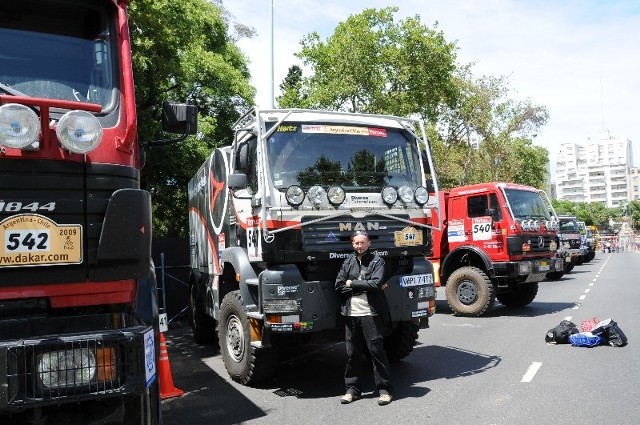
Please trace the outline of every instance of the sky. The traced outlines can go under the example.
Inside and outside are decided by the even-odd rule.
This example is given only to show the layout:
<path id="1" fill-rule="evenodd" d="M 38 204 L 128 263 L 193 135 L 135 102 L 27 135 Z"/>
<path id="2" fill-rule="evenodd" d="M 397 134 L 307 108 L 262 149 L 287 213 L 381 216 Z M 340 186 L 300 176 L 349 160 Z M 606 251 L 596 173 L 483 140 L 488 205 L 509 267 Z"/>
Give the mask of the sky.
<path id="1" fill-rule="evenodd" d="M 612 137 L 632 140 L 634 148 L 634 164 L 640 164 L 640 0 L 332 0 L 223 0 L 223 5 L 238 22 L 252 27 L 258 32 L 256 37 L 238 40 L 237 44 L 247 57 L 252 78 L 251 83 L 257 90 L 256 105 L 270 109 L 272 86 L 275 97 L 280 96 L 279 87 L 291 65 L 303 65 L 294 55 L 301 50 L 300 42 L 306 34 L 317 32 L 323 41 L 330 37 L 339 23 L 367 8 L 399 7 L 395 20 L 418 15 L 425 26 L 433 28 L 436 23 L 448 42 L 455 42 L 458 48 L 457 57 L 459 65 L 473 63 L 474 76 L 505 76 L 508 80 L 509 98 L 547 107 L 550 119 L 534 139 L 534 144 L 548 148 L 553 171 L 560 142 L 583 142 L 604 132 Z M 273 15 L 273 81 L 271 75 L 272 11 Z"/>

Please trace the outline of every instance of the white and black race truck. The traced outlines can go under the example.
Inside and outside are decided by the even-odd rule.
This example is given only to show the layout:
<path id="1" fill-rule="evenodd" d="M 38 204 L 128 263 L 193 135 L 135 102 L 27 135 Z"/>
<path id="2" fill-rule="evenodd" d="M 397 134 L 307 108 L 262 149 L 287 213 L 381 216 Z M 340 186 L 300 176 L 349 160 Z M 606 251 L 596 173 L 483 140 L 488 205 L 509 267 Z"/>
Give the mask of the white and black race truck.
<path id="1" fill-rule="evenodd" d="M 251 109 L 234 126 L 234 138 L 230 146 L 215 149 L 188 185 L 191 254 L 190 309 L 194 337 L 199 344 L 218 340 L 227 371 L 234 380 L 249 385 L 273 377 L 276 371 L 278 348 L 288 345 L 333 342 L 344 339 L 344 327 L 340 314 L 340 298 L 333 287 L 342 262 L 352 250 L 350 236 L 355 230 L 367 229 L 374 250 L 385 259 L 386 297 L 390 308 L 391 320 L 385 342 L 390 361 L 404 358 L 412 351 L 420 328 L 426 328 L 435 310 L 433 267 L 425 258 L 431 249 L 432 212 L 439 207 L 437 199 L 429 199 L 426 176 L 437 182 L 422 121 L 389 116 L 306 110 L 265 110 Z"/>

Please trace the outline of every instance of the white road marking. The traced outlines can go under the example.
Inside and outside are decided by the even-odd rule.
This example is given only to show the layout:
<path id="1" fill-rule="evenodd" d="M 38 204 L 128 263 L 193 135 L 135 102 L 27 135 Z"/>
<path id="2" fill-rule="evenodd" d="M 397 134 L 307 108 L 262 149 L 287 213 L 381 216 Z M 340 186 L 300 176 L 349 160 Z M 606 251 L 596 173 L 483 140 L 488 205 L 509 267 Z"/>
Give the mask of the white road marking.
<path id="1" fill-rule="evenodd" d="M 586 296 L 587 295 L 582 295 L 579 297 L 580 300 L 584 300 Z"/>
<path id="2" fill-rule="evenodd" d="M 591 290 L 589 289 L 587 289 L 586 288 L 585 293 L 587 293 Z"/>
<path id="3" fill-rule="evenodd" d="M 521 382 L 531 382 L 537 372 L 542 365 L 542 363 L 540 362 L 533 362 L 529 367 L 527 371 L 523 377 L 522 376 Z"/>
<path id="4" fill-rule="evenodd" d="M 564 320 L 571 321 L 572 317 L 573 316 L 566 316 L 564 319 Z"/>

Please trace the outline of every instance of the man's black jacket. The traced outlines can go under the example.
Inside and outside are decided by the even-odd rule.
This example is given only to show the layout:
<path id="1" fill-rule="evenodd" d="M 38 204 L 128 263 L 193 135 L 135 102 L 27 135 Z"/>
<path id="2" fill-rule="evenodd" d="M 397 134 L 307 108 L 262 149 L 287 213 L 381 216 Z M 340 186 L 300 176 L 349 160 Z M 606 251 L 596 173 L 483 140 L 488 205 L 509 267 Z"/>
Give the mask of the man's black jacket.
<path id="1" fill-rule="evenodd" d="M 355 252 L 345 259 L 336 279 L 335 287 L 339 294 L 341 294 L 342 302 L 341 310 L 343 315 L 347 312 L 346 306 L 352 295 L 365 292 L 373 315 L 387 315 L 388 311 L 388 306 L 386 298 L 383 291 L 384 279 L 384 260 L 378 255 L 367 251 L 363 256 L 362 261 L 359 262 Z M 346 280 L 352 280 L 351 287 L 345 287 Z"/>

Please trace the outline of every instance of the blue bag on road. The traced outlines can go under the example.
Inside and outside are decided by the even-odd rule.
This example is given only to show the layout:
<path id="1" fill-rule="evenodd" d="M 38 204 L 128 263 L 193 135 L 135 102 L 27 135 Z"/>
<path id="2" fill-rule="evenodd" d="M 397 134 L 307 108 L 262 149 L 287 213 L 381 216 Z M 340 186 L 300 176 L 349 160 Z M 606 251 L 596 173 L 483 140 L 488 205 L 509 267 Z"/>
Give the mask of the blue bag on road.
<path id="1" fill-rule="evenodd" d="M 603 342 L 601 337 L 590 332 L 580 332 L 573 334 L 569 335 L 569 341 L 572 346 L 589 347 L 600 345 Z"/>

